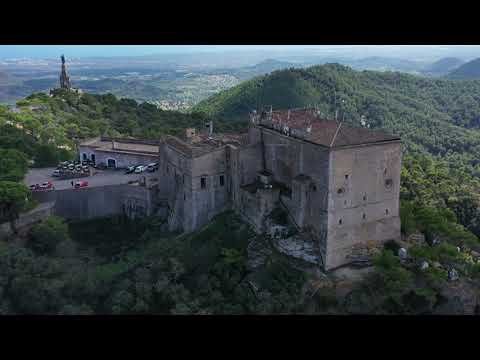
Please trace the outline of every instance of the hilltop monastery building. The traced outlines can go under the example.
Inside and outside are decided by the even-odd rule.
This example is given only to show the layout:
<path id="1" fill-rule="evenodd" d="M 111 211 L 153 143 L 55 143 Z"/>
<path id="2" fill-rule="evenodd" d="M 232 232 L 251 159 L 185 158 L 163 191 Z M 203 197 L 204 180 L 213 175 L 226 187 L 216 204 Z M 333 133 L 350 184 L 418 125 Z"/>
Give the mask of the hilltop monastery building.
<path id="1" fill-rule="evenodd" d="M 314 241 L 323 269 L 332 269 L 350 262 L 353 250 L 360 245 L 383 242 L 400 238 L 399 198 L 401 162 L 401 142 L 399 137 L 371 129 L 351 127 L 339 122 L 321 119 L 314 109 L 275 111 L 251 114 L 248 134 L 229 134 L 197 133 L 195 129 L 186 129 L 183 137 L 167 136 L 156 144 L 129 143 L 125 140 L 99 139 L 83 143 L 80 148 L 80 157 L 102 159 L 111 166 L 123 167 L 148 161 L 158 161 L 159 168 L 154 197 L 163 203 L 170 230 L 191 232 L 206 224 L 216 215 L 228 209 L 233 209 L 259 232 L 268 232 L 267 216 L 277 207 L 282 208 L 296 228 Z"/>

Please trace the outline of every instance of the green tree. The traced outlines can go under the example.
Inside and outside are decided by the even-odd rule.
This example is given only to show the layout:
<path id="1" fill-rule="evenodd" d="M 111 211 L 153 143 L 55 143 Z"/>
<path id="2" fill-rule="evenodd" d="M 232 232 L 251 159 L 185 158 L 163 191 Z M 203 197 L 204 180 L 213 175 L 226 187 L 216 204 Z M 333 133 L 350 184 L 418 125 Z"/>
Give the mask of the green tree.
<path id="1" fill-rule="evenodd" d="M 21 181 L 24 177 L 27 171 L 28 167 L 28 161 L 27 156 L 23 153 L 14 149 L 0 149 L 0 181 L 8 181 L 17 182 Z"/>
<path id="2" fill-rule="evenodd" d="M 25 185 L 14 182 L 8 181 L 0 181 L 0 222 L 9 221 L 13 232 L 16 233 L 17 231 L 15 226 L 15 222 L 18 218 L 20 213 L 26 206 L 29 200 L 30 191 Z"/>
<path id="3" fill-rule="evenodd" d="M 40 167 L 53 166 L 59 163 L 59 156 L 57 148 L 52 144 L 44 144 L 37 146 L 35 157 L 34 155 L 35 166 Z"/>
<path id="4" fill-rule="evenodd" d="M 55 216 L 50 216 L 45 220 L 38 224 L 32 227 L 30 231 L 29 246 L 36 252 L 40 254 L 51 254 L 56 250 L 58 245 L 69 240 L 68 226 L 63 219 Z"/>

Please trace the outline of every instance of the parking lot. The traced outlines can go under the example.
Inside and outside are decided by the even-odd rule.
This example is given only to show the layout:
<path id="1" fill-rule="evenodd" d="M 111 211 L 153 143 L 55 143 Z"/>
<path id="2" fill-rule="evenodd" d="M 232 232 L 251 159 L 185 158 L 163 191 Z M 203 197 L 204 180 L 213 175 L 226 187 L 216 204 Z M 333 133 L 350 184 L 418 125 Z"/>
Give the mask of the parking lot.
<path id="1" fill-rule="evenodd" d="M 88 187 L 95 187 L 109 185 L 127 184 L 130 181 L 140 180 L 141 178 L 155 176 L 156 173 L 145 172 L 140 174 L 125 174 L 125 170 L 99 170 L 95 169 L 93 175 L 85 177 L 72 179 L 60 180 L 55 177 L 50 176 L 56 168 L 52 167 L 50 168 L 46 168 L 30 169 L 25 178 L 24 183 L 28 186 L 35 184 L 41 184 L 48 181 L 52 182 L 56 190 L 60 190 L 72 188 L 71 182 L 83 181 L 88 181 Z"/>

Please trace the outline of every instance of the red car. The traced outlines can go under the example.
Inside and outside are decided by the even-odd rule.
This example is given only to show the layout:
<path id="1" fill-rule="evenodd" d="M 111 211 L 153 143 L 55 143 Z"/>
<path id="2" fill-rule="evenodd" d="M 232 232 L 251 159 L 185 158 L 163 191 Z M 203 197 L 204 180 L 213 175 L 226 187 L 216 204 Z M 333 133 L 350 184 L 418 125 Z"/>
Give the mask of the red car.
<path id="1" fill-rule="evenodd" d="M 88 181 L 78 181 L 75 183 L 75 187 L 76 189 L 79 188 L 88 187 Z"/>
<path id="2" fill-rule="evenodd" d="M 55 188 L 52 182 L 48 181 L 41 184 L 35 184 L 30 186 L 30 189 L 33 191 L 39 191 L 54 190 Z"/>

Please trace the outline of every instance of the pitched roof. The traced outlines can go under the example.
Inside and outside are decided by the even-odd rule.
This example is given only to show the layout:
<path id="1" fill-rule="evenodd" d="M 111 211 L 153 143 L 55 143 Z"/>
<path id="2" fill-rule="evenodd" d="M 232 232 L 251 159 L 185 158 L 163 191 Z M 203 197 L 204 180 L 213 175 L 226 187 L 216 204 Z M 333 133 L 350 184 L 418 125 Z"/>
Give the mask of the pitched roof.
<path id="1" fill-rule="evenodd" d="M 383 131 L 359 127 L 353 127 L 337 121 L 323 119 L 319 118 L 314 109 L 302 109 L 298 110 L 288 110 L 274 111 L 267 113 L 265 118 L 259 124 L 280 131 L 291 136 L 299 138 L 324 146 L 332 148 L 346 146 L 367 144 L 388 141 L 393 141 L 400 140 L 399 136 L 389 134 Z"/>
<path id="2" fill-rule="evenodd" d="M 90 147 L 95 148 L 99 151 L 111 152 L 136 153 L 147 155 L 152 155 L 158 154 L 159 150 L 159 145 L 148 144 L 142 143 L 138 140 L 120 139 L 101 138 L 97 137 L 98 138 L 89 139 L 84 141 L 80 143 L 80 146 L 86 146 Z"/>

